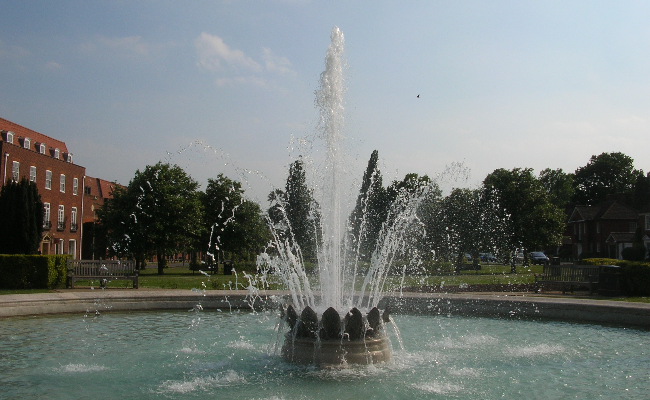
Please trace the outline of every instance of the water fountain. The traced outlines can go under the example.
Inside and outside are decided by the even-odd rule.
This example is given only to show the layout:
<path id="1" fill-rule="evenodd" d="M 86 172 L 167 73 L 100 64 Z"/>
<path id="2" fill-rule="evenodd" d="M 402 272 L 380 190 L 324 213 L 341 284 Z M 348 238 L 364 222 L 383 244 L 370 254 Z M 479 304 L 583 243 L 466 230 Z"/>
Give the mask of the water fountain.
<path id="1" fill-rule="evenodd" d="M 317 199 L 320 226 L 314 234 L 321 239 L 317 255 L 319 292 L 315 295 L 303 261 L 301 251 L 291 236 L 276 234 L 272 252 L 275 256 L 264 253 L 258 259 L 259 269 L 273 271 L 283 278 L 285 285 L 291 290 L 292 302 L 283 313 L 288 329 L 281 355 L 290 362 L 326 366 L 352 364 L 369 364 L 388 361 L 390 357 L 390 343 L 385 333 L 385 324 L 391 322 L 388 310 L 381 311 L 377 308 L 383 292 L 385 279 L 396 250 L 404 245 L 404 227 L 416 220 L 415 209 L 425 190 L 399 196 L 393 208 L 393 215 L 382 230 L 379 248 L 374 254 L 360 291 L 356 290 L 358 254 L 347 248 L 346 223 L 342 205 L 346 197 L 342 183 L 344 111 L 344 69 L 344 34 L 335 26 L 331 34 L 331 42 L 326 54 L 324 71 L 321 75 L 315 102 L 320 111 L 319 136 L 325 144 L 325 158 L 320 186 L 321 198 Z M 291 230 L 290 223 L 285 219 L 281 228 Z"/>

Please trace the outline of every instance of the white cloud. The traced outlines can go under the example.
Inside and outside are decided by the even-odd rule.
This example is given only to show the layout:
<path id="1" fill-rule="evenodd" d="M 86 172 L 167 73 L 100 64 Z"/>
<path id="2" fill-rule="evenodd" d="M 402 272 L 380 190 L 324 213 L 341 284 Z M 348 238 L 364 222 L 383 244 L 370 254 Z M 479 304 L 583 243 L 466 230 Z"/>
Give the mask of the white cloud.
<path id="1" fill-rule="evenodd" d="M 100 36 L 97 40 L 99 44 L 103 45 L 103 46 L 122 53 L 127 53 L 139 55 L 148 55 L 150 52 L 150 46 L 143 41 L 142 37 L 138 36 L 122 37 L 106 37 Z"/>
<path id="2" fill-rule="evenodd" d="M 241 67 L 256 72 L 260 72 L 262 68 L 259 63 L 247 56 L 240 50 L 230 48 L 220 37 L 203 32 L 195 41 L 195 47 L 199 57 L 198 66 L 211 71 L 222 69 L 222 62 L 234 67 Z"/>
<path id="3" fill-rule="evenodd" d="M 264 48 L 262 56 L 268 71 L 275 72 L 283 74 L 289 73 L 290 74 L 296 74 L 291 68 L 291 62 L 285 57 L 275 55 L 269 48 Z"/>
<path id="4" fill-rule="evenodd" d="M 52 61 L 48 61 L 47 63 L 46 61 L 45 68 L 46 70 L 55 71 L 62 70 L 63 68 L 64 67 L 60 64 L 56 62 Z"/>
<path id="5" fill-rule="evenodd" d="M 230 85 L 231 86 L 237 84 L 250 84 L 265 87 L 268 85 L 266 80 L 264 78 L 256 76 L 249 76 L 245 77 L 239 76 L 240 77 L 228 78 L 219 78 L 214 81 L 217 86 L 226 86 Z"/>
<path id="6" fill-rule="evenodd" d="M 0 58 L 6 58 L 17 59 L 25 57 L 31 53 L 29 51 L 19 46 L 7 45 L 0 39 Z"/>

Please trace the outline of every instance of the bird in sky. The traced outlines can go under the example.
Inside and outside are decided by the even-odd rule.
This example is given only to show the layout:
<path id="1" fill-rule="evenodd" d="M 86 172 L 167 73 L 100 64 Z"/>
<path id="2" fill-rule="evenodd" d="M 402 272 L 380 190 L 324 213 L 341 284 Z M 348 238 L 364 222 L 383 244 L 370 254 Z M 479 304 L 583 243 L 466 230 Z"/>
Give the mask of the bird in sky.
<path id="1" fill-rule="evenodd" d="M 418 93 L 417 98 L 420 98 L 420 94 L 419 95 Z"/>

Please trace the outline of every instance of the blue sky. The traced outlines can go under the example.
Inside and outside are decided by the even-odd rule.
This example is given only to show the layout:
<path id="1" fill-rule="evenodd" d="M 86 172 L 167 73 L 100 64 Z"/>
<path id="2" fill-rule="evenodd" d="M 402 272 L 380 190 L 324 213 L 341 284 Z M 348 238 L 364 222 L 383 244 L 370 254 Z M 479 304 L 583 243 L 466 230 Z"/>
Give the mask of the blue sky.
<path id="1" fill-rule="evenodd" d="M 4 1 L 0 6 L 3 23 L 0 36 L 0 113 L 2 117 L 66 142 L 77 164 L 85 166 L 89 175 L 127 184 L 136 170 L 161 160 L 176 163 L 201 182 L 222 172 L 238 180 L 241 173 L 249 176 L 250 196 L 264 198 L 270 185 L 283 186 L 288 164 L 312 145 L 318 114 L 313 102 L 332 28 L 337 25 L 345 34 L 348 65 L 345 132 L 351 175 L 361 177 L 371 151 L 378 149 L 385 180 L 400 179 L 409 172 L 434 176 L 458 161 L 472 172 L 466 185 L 476 184 L 496 168 L 532 167 L 537 172 L 546 167 L 571 172 L 602 152 L 620 151 L 634 158 L 636 167 L 650 172 L 650 2 L 562 1 L 227 1 Z"/>

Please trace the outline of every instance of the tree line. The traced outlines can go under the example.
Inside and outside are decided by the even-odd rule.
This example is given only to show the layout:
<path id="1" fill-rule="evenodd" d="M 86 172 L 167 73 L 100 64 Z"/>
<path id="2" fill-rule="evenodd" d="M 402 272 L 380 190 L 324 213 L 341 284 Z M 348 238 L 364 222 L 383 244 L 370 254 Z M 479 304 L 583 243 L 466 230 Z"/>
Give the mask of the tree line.
<path id="1" fill-rule="evenodd" d="M 374 150 L 364 172 L 355 205 L 348 219 L 347 249 L 352 249 L 361 260 L 369 260 L 390 220 L 396 215 L 391 209 L 400 197 L 427 189 L 417 211 L 422 234 L 417 237 L 417 251 L 432 258 L 460 261 L 463 254 L 477 256 L 480 251 L 511 255 L 516 251 L 527 252 L 559 245 L 566 220 L 566 209 L 574 205 L 593 205 L 603 201 L 611 194 L 625 195 L 631 205 L 639 209 L 647 207 L 650 197 L 650 175 L 634 168 L 632 158 L 621 153 L 604 153 L 592 157 L 586 165 L 568 173 L 558 169 L 545 169 L 536 176 L 531 168 L 498 169 L 489 174 L 477 189 L 457 188 L 445 196 L 429 177 L 411 173 L 385 186 L 378 166 L 379 154 Z M 192 254 L 194 263 L 199 252 L 207 255 L 207 262 L 228 256 L 246 258 L 264 249 L 274 233 L 299 250 L 302 258 L 315 259 L 319 244 L 320 216 L 318 206 L 306 181 L 302 160 L 298 159 L 290 165 L 285 186 L 274 190 L 268 196 L 270 206 L 264 211 L 260 205 L 247 199 L 240 183 L 220 174 L 209 180 L 204 191 L 199 190 L 199 184 L 178 166 L 161 163 L 138 170 L 127 186 L 116 186 L 110 200 L 98 211 L 99 222 L 94 232 L 108 256 L 131 257 L 141 264 L 155 254 L 161 274 L 169 256 L 183 252 Z M 42 221 L 42 203 L 33 182 L 5 184 L 0 195 L 0 209 L 3 213 L 0 235 L 6 245 L 2 252 L 34 253 L 38 251 L 39 224 L 32 221 Z M 24 246 L 13 241 L 28 243 Z"/>

